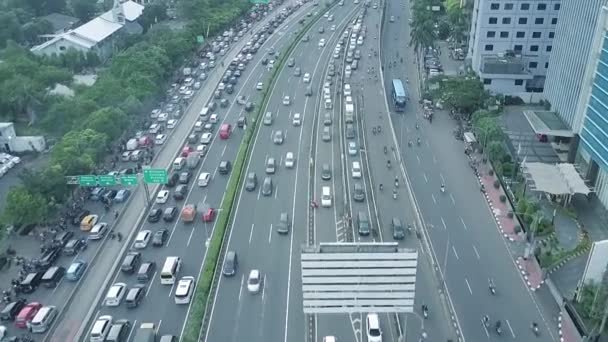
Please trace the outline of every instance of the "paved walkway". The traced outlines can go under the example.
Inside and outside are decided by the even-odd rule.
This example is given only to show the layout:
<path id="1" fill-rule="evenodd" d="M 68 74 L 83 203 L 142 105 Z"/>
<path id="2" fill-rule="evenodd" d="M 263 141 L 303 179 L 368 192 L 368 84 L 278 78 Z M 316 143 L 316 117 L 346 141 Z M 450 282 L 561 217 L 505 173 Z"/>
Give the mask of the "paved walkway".
<path id="1" fill-rule="evenodd" d="M 568 215 L 566 211 L 557 204 L 549 202 L 548 200 L 543 200 L 540 202 L 544 215 L 545 219 L 549 219 L 553 218 L 555 233 L 558 242 L 560 247 L 567 251 L 571 251 L 576 248 L 580 240 L 580 233 L 578 225 L 574 217 Z M 552 217 L 555 213 L 555 218 Z"/>
<path id="2" fill-rule="evenodd" d="M 31 259 L 40 256 L 40 240 L 37 236 L 38 234 L 37 230 L 33 230 L 30 235 L 22 236 L 17 233 L 13 233 L 2 242 L 2 253 L 4 253 L 9 246 L 16 251 L 16 255 L 27 259 Z M 0 291 L 11 288 L 11 280 L 18 277 L 18 274 L 21 267 L 12 263 L 10 267 L 6 264 L 0 271 Z"/>

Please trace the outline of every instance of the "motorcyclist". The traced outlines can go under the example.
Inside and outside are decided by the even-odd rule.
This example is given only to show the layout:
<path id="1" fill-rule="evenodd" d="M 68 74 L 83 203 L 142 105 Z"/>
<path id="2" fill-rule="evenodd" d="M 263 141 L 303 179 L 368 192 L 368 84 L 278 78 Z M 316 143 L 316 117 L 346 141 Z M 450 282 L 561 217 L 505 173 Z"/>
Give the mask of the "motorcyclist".
<path id="1" fill-rule="evenodd" d="M 387 160 L 387 168 L 391 168 L 391 161 L 389 160 Z"/>
<path id="2" fill-rule="evenodd" d="M 419 129 L 419 125 L 420 124 L 416 123 L 416 126 L 415 126 L 417 130 Z"/>
<path id="3" fill-rule="evenodd" d="M 386 144 L 384 147 L 384 154 L 387 154 L 388 150 Z"/>
<path id="4" fill-rule="evenodd" d="M 421 142 L 420 138 L 417 138 L 417 145 L 420 146 Z"/>
<path id="5" fill-rule="evenodd" d="M 380 191 L 384 190 L 383 189 L 383 184 L 381 183 L 380 182 L 379 187 Z"/>
<path id="6" fill-rule="evenodd" d="M 441 192 L 445 192 L 445 186 L 442 182 L 441 187 Z"/>

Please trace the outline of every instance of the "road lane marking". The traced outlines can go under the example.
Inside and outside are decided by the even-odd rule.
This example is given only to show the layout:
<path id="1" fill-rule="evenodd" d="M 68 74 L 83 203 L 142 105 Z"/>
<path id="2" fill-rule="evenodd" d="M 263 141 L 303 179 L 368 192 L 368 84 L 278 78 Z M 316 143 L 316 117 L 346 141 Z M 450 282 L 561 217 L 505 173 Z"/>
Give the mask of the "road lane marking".
<path id="1" fill-rule="evenodd" d="M 460 217 L 461 222 L 465 230 L 468 230 L 468 228 L 464 221 L 462 217 Z"/>
<path id="2" fill-rule="evenodd" d="M 484 324 L 483 318 L 481 318 L 482 326 L 482 327 L 488 338 L 489 338 L 489 334 L 488 327 L 487 329 L 485 322 Z"/>
<path id="3" fill-rule="evenodd" d="M 418 155 L 416 155 L 416 158 L 419 164 L 421 164 L 421 161 Z"/>
<path id="4" fill-rule="evenodd" d="M 455 201 L 455 200 L 452 194 L 450 192 L 450 198 L 454 206 L 456 204 Z"/>
<path id="5" fill-rule="evenodd" d="M 480 256 L 475 246 L 473 244 L 473 248 L 476 255 L 479 260 L 480 258 Z"/>
<path id="6" fill-rule="evenodd" d="M 277 199 L 278 193 L 278 186 L 276 186 L 275 189 L 275 194 L 274 198 Z"/>
<path id="7" fill-rule="evenodd" d="M 441 219 L 441 220 L 445 230 L 447 230 L 447 226 L 442 216 Z"/>
<path id="8" fill-rule="evenodd" d="M 273 226 L 271 222 L 270 226 L 268 238 L 268 242 L 269 244 L 271 243 L 272 233 L 272 228 Z"/>
<path id="9" fill-rule="evenodd" d="M 223 157 L 227 148 L 227 145 L 224 145 L 224 147 L 221 153 L 222 158 Z"/>
<path id="10" fill-rule="evenodd" d="M 266 274 L 265 274 L 263 279 L 262 286 L 262 302 L 264 302 L 265 296 L 266 279 Z"/>
<path id="11" fill-rule="evenodd" d="M 432 199 L 435 205 L 437 203 L 435 198 L 433 193 L 432 195 L 431 193 Z"/>
<path id="12" fill-rule="evenodd" d="M 158 335 L 159 330 L 160 332 L 160 327 L 162 323 L 162 320 L 159 320 L 159 323 L 156 329 L 156 334 Z"/>
<path id="13" fill-rule="evenodd" d="M 426 183 L 428 183 L 428 179 L 426 175 L 426 173 L 423 173 L 424 178 Z"/>
<path id="14" fill-rule="evenodd" d="M 443 177 L 442 173 L 440 173 L 440 177 L 442 180 L 442 184 L 446 184 L 446 182 L 444 176 Z"/>
<path id="15" fill-rule="evenodd" d="M 190 234 L 189 238 L 187 242 L 187 246 L 189 246 L 195 230 L 195 227 L 193 227 Z"/>
<path id="16" fill-rule="evenodd" d="M 254 228 L 254 225 L 256 224 L 252 223 L 249 237 L 249 244 L 251 244 L 252 237 Z"/>
<path id="17" fill-rule="evenodd" d="M 510 324 L 509 320 L 505 320 L 514 339 L 516 338 L 516 337 L 512 328 Z"/>
<path id="18" fill-rule="evenodd" d="M 457 260 L 459 260 L 459 257 L 455 248 L 454 245 L 452 245 L 452 249 Z"/>
<path id="19" fill-rule="evenodd" d="M 133 324 L 130 329 L 129 333 L 126 340 L 129 341 L 131 337 L 131 336 L 135 330 L 137 326 L 137 320 L 134 320 Z"/>
<path id="20" fill-rule="evenodd" d="M 472 296 L 472 290 L 467 278 L 465 278 L 465 281 L 469 291 Z"/>
<path id="21" fill-rule="evenodd" d="M 153 284 L 155 279 L 156 279 L 157 271 L 155 271 L 149 285 L 148 286 L 146 290 L 145 297 L 147 297 L 147 295 L 148 295 Z"/>
<path id="22" fill-rule="evenodd" d="M 240 302 L 242 296 L 242 292 L 244 285 L 244 275 L 243 273 L 241 279 L 240 284 L 239 291 L 239 295 L 238 297 Z"/>

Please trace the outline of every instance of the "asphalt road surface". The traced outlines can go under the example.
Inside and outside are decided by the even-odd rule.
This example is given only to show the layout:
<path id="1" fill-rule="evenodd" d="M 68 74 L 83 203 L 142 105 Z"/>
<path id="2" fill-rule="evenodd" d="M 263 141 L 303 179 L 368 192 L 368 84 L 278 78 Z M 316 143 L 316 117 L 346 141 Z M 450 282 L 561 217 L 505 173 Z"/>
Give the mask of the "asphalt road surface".
<path id="1" fill-rule="evenodd" d="M 130 246 L 129 242 L 121 244 L 113 241 L 97 248 L 90 248 L 77 257 L 90 261 L 95 253 L 101 252 L 89 269 L 94 271 L 88 273 L 77 285 L 62 286 L 43 304 L 55 304 L 59 307 L 65 306 L 64 313 L 58 321 L 57 328 L 44 337 L 53 341 L 75 340 L 77 335 L 88 333 L 91 320 L 83 319 L 88 314 L 93 315 L 92 320 L 99 315 L 100 309 L 96 308 L 101 297 L 105 296 L 107 286 L 99 286 L 108 280 L 112 282 L 125 280 L 129 286 L 135 283 L 134 277 L 116 278 L 115 272 L 123 258 L 116 258 Z M 165 256 L 173 255 L 182 256 L 185 260 L 181 275 L 198 275 L 205 252 L 205 240 L 214 228 L 212 224 L 203 227 L 199 214 L 195 225 L 184 227 L 181 222 L 168 224 L 161 223 L 138 225 L 140 218 L 147 214 L 143 189 L 138 188 L 134 193 L 128 207 L 123 210 L 115 231 L 121 232 L 126 237 L 142 229 L 148 229 L 155 231 L 161 228 L 168 228 L 172 233 L 167 247 L 154 250 L 150 247 L 142 253 L 144 261 L 153 260 L 161 268 Z M 228 177 L 217 175 L 216 169 L 220 159 L 233 160 L 242 133 L 239 129 L 235 129 L 231 138 L 225 142 L 214 137 L 209 153 L 193 175 L 189 185 L 188 199 L 182 203 L 176 203 L 179 210 L 186 203 L 207 203 L 215 208 L 220 206 Z M 160 333 L 180 334 L 188 306 L 177 308 L 174 305 L 168 306 L 160 298 L 166 295 L 169 301 L 171 289 L 164 286 L 159 287 L 158 279 L 149 284 L 149 294 L 142 304 L 142 308 L 127 311 L 120 307 L 114 312 L 107 312 L 116 318 L 129 318 L 135 327 L 140 314 L 145 319 L 157 318 Z M 223 73 L 218 66 L 206 82 L 210 84 L 199 92 L 173 133 L 157 156 L 153 167 L 168 168 L 181 147 L 185 138 L 197 119 L 200 109 L 209 99 Z M 260 57 L 249 63 L 233 97 L 241 94 L 255 98 L 254 85 L 268 74 L 265 69 L 259 67 Z M 220 122 L 217 126 L 224 122 L 235 124 L 242 107 L 233 103 L 225 114 L 220 110 Z M 198 174 L 201 170 L 212 173 L 213 178 L 207 189 L 199 188 L 195 185 Z M 264 47 L 274 44 L 286 44 L 289 40 L 278 34 L 267 40 Z M 246 39 L 237 43 L 224 59 L 231 60 L 245 43 Z M 152 310 L 147 311 L 143 306 L 147 303 L 148 298 L 153 299 L 149 305 Z M 267 21 L 272 14 L 254 27 L 259 27 Z M 164 313 L 170 318 L 161 323 Z M 151 187 L 151 194 L 155 193 L 157 188 Z M 162 207 L 171 205 L 172 199 Z M 158 308 L 158 315 L 153 315 L 157 311 L 154 307 Z M 242 84 L 248 78 L 247 85 Z M 144 311 L 152 315 L 147 317 Z M 75 301 L 67 300 L 75 297 Z M 127 238 L 122 241 L 131 241 Z M 294 19 L 288 18 L 287 22 Z"/>
<path id="2" fill-rule="evenodd" d="M 479 185 L 465 157 L 462 143 L 453 139 L 450 119 L 436 114 L 432 124 L 422 118 L 418 90 L 418 75 L 416 68 L 414 51 L 407 45 L 409 41 L 409 2 L 388 0 L 386 11 L 397 18 L 394 23 L 388 23 L 382 39 L 383 65 L 396 61 L 397 67 L 384 69 L 384 80 L 387 91 L 391 88 L 391 80 L 397 78 L 405 81 L 409 78 L 410 100 L 404 113 L 395 113 L 391 103 L 391 117 L 406 169 L 411 183 L 437 258 L 440 262 L 445 279 L 464 337 L 470 341 L 503 340 L 507 339 L 521 341 L 550 341 L 556 339 L 542 315 L 536 300 L 526 287 L 507 249 L 506 242 L 499 232 L 492 215 L 479 189 Z M 537 338 L 530 329 L 533 321 L 540 325 L 541 335 Z M 489 315 L 493 327 L 486 329 L 482 323 L 483 315 Z M 498 336 L 494 330 L 496 320 L 502 321 L 502 336 Z M 492 296 L 489 289 L 489 278 L 494 280 L 497 294 Z M 440 187 L 443 182 L 446 186 L 446 192 L 441 194 Z M 421 146 L 415 146 L 418 136 L 422 142 Z M 408 141 L 413 141 L 413 147 L 408 147 Z M 415 124 L 420 124 L 420 129 L 416 131 Z"/>
<path id="3" fill-rule="evenodd" d="M 318 96 L 317 88 L 322 79 L 330 52 L 329 44 L 319 48 L 319 39 L 323 38 L 330 41 L 339 35 L 338 30 L 330 31 L 331 25 L 342 26 L 346 23 L 343 19 L 355 12 L 352 4 L 330 10 L 335 19 L 331 24 L 322 19 L 314 25 L 309 32 L 310 40 L 299 44 L 290 57 L 295 59 L 295 67 L 285 67 L 275 85 L 266 111 L 273 113 L 273 124 L 260 127 L 245 174 L 255 172 L 260 184 L 266 176 L 265 165 L 268 158 L 274 158 L 278 163 L 275 173 L 271 177 L 274 187 L 272 195 L 267 197 L 261 194 L 260 186 L 252 193 L 242 189 L 238 199 L 227 250 L 236 252 L 239 260 L 239 268 L 234 276 L 221 278 L 216 295 L 206 341 L 238 341 L 249 340 L 272 341 L 303 341 L 305 336 L 299 265 L 300 246 L 306 241 L 308 200 L 307 199 L 310 139 Z M 259 269 L 263 277 L 262 288 L 259 294 L 248 294 L 246 283 L 250 269 Z M 276 228 L 282 212 L 288 213 L 292 225 L 289 235 L 278 234 Z M 285 155 L 292 151 L 296 157 L 295 168 L 285 168 Z M 279 130 L 285 134 L 285 140 L 281 145 L 273 144 L 272 136 Z M 308 84 L 303 81 L 306 73 L 310 75 L 310 84 L 314 90 L 312 98 L 304 95 Z M 294 113 L 300 113 L 303 123 L 299 126 L 293 126 Z M 302 76 L 294 76 L 294 69 L 300 67 Z M 283 102 L 284 96 L 289 96 L 290 104 L 286 106 Z M 318 33 L 320 26 L 324 27 L 324 33 Z M 229 321 L 234 323 L 229 326 L 225 324 Z"/>

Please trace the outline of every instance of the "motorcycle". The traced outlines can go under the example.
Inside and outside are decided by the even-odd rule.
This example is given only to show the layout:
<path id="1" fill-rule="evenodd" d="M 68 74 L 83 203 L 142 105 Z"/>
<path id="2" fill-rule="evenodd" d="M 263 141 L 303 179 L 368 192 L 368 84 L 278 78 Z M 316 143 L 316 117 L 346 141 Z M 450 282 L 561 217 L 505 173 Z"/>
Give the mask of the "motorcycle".
<path id="1" fill-rule="evenodd" d="M 391 169 L 391 164 L 390 160 L 387 160 L 387 168 L 390 169 Z"/>
<path id="2" fill-rule="evenodd" d="M 540 335 L 540 332 L 537 324 L 536 323 L 532 323 L 532 329 L 534 333 L 537 337 Z"/>
<path id="3" fill-rule="evenodd" d="M 422 310 L 424 319 L 428 319 L 428 307 L 425 305 L 424 304 Z"/>
<path id="4" fill-rule="evenodd" d="M 395 178 L 395 187 L 398 188 L 399 186 L 398 178 Z"/>
<path id="5" fill-rule="evenodd" d="M 395 189 L 393 192 L 393 199 L 395 199 L 396 201 L 397 197 L 397 193 Z"/>
<path id="6" fill-rule="evenodd" d="M 501 322 L 499 321 L 497 321 L 495 325 L 495 330 L 498 335 L 501 335 L 502 332 L 501 327 Z"/>
<path id="7" fill-rule="evenodd" d="M 421 144 L 421 143 L 420 139 L 417 139 L 417 145 L 420 146 Z"/>
<path id="8" fill-rule="evenodd" d="M 441 192 L 444 193 L 445 193 L 445 187 L 443 184 L 441 187 Z"/>
<path id="9" fill-rule="evenodd" d="M 388 151 L 387 146 L 384 146 L 384 154 L 387 154 Z"/>
<path id="10" fill-rule="evenodd" d="M 382 191 L 383 189 L 383 184 L 379 184 L 379 190 Z"/>

